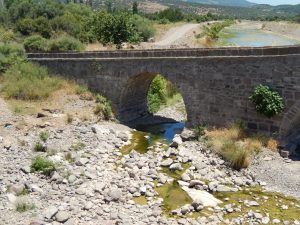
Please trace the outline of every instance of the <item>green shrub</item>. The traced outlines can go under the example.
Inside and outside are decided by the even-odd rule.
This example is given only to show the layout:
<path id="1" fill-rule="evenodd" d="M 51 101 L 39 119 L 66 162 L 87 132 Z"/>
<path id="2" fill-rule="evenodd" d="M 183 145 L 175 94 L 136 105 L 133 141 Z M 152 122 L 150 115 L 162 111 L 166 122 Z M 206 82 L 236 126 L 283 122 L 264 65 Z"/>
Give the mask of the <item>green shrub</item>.
<path id="1" fill-rule="evenodd" d="M 4 80 L 2 92 L 4 93 L 7 98 L 11 98 L 25 100 L 36 100 L 43 99 L 49 97 L 51 93 L 61 87 L 62 82 L 63 82 L 61 78 L 48 76 L 48 73 L 46 68 L 37 65 L 29 62 L 23 62 L 14 65 L 5 72 L 4 76 Z"/>
<path id="2" fill-rule="evenodd" d="M 32 204 L 31 204 L 24 202 L 17 202 L 16 205 L 16 211 L 20 213 L 25 212 L 29 210 L 31 210 L 35 208 L 36 207 Z"/>
<path id="3" fill-rule="evenodd" d="M 16 39 L 15 35 L 12 30 L 6 29 L 0 26 L 0 42 L 7 43 L 12 42 L 10 41 L 15 41 Z"/>
<path id="4" fill-rule="evenodd" d="M 31 165 L 31 171 L 34 172 L 40 172 L 45 175 L 50 176 L 52 172 L 54 172 L 56 169 L 55 163 L 50 160 L 42 156 L 38 156 L 34 158 Z"/>
<path id="5" fill-rule="evenodd" d="M 193 130 L 196 136 L 199 137 L 205 135 L 205 133 L 206 127 L 204 126 L 198 126 L 193 129 Z"/>
<path id="6" fill-rule="evenodd" d="M 160 109 L 161 105 L 165 104 L 167 99 L 167 82 L 161 75 L 157 75 L 153 80 L 150 85 L 147 97 L 148 104 L 148 108 L 149 112 L 154 113 L 158 111 Z"/>
<path id="7" fill-rule="evenodd" d="M 163 10 L 158 13 L 158 17 L 161 19 L 165 19 L 171 22 L 175 22 L 180 21 L 184 19 L 184 15 L 183 14 L 179 8 L 170 8 Z"/>
<path id="8" fill-rule="evenodd" d="M 38 35 L 34 35 L 29 37 L 24 40 L 24 47 L 26 51 L 30 52 L 47 51 L 48 49 L 48 45 L 47 40 L 42 37 Z"/>
<path id="9" fill-rule="evenodd" d="M 155 30 L 153 26 L 153 23 L 149 20 L 138 15 L 133 15 L 131 19 L 134 27 L 142 38 L 144 42 L 145 41 L 149 41 L 147 40 L 155 35 Z"/>
<path id="10" fill-rule="evenodd" d="M 257 113 L 258 112 L 264 115 L 269 118 L 270 118 L 282 112 L 284 108 L 283 98 L 280 96 L 278 92 L 271 90 L 268 86 L 262 85 L 258 85 L 254 90 L 253 94 L 250 96 L 250 100 L 254 103 Z"/>
<path id="11" fill-rule="evenodd" d="M 46 142 L 49 137 L 49 133 L 46 131 L 41 131 L 39 135 L 40 139 L 44 142 Z"/>
<path id="12" fill-rule="evenodd" d="M 24 52 L 24 50 L 21 45 L 15 43 L 7 44 L 1 44 L 0 42 L 0 73 L 2 73 L 6 71 L 11 65 L 18 63 L 23 60 Z"/>
<path id="13" fill-rule="evenodd" d="M 82 43 L 78 40 L 72 37 L 67 36 L 63 36 L 56 39 L 50 40 L 49 45 L 49 50 L 52 51 L 80 51 L 84 49 L 84 47 Z"/>
<path id="14" fill-rule="evenodd" d="M 112 105 L 108 102 L 104 102 L 106 103 L 98 103 L 96 106 L 94 111 L 95 115 L 98 115 L 99 117 L 104 119 L 105 120 L 109 120 L 113 119 L 113 114 L 111 106 Z"/>
<path id="15" fill-rule="evenodd" d="M 46 152 L 46 148 L 45 145 L 41 144 L 43 143 L 37 142 L 34 147 L 34 150 L 37 152 Z"/>

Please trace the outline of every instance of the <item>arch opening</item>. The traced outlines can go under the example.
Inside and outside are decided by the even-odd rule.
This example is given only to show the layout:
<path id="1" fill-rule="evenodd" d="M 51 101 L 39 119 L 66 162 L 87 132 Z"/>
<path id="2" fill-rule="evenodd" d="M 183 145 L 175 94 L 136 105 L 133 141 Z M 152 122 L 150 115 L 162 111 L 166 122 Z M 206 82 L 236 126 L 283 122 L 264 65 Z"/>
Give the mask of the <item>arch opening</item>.
<path id="1" fill-rule="evenodd" d="M 159 74 L 146 72 L 129 78 L 121 95 L 122 96 L 120 100 L 119 118 L 121 122 L 142 131 L 147 131 L 152 133 L 159 132 L 169 132 L 169 139 L 176 133 L 180 133 L 184 127 L 187 119 L 186 107 L 178 85 L 177 83 L 172 81 L 172 77 L 164 76 Z"/>

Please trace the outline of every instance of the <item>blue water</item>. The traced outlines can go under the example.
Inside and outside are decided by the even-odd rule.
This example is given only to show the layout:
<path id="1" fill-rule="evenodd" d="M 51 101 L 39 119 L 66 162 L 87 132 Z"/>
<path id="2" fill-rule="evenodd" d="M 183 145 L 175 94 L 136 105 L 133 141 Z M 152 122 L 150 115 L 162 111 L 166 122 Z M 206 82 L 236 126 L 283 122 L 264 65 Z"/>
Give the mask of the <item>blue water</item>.
<path id="1" fill-rule="evenodd" d="M 229 37 L 222 38 L 221 37 L 220 42 L 225 43 L 231 45 L 246 47 L 255 47 L 272 46 L 293 45 L 300 44 L 300 41 L 295 39 L 290 38 L 273 33 L 266 32 L 262 30 L 258 29 L 248 29 L 242 28 L 240 29 L 228 28 L 224 30 L 224 34 Z"/>
<path id="2" fill-rule="evenodd" d="M 164 139 L 167 143 L 171 143 L 173 138 L 174 138 L 175 134 L 179 134 L 184 129 L 185 123 L 181 122 L 177 122 L 175 123 L 166 123 L 151 125 L 145 125 L 137 126 L 137 128 L 136 129 L 140 131 L 147 132 L 149 135 L 149 140 L 150 142 L 155 139 Z"/>

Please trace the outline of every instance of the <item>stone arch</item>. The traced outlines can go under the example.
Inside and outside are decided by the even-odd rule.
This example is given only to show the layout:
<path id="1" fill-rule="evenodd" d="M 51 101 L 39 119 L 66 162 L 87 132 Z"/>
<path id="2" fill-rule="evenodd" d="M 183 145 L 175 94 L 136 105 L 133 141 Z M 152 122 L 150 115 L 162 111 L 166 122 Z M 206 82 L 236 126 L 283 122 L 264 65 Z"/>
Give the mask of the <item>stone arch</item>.
<path id="1" fill-rule="evenodd" d="M 300 100 L 295 103 L 292 106 L 284 115 L 282 119 L 279 133 L 279 137 L 283 142 L 290 141 L 287 139 L 291 139 L 300 129 Z"/>
<path id="2" fill-rule="evenodd" d="M 136 75 L 131 76 L 128 78 L 123 86 L 119 100 L 119 104 L 118 117 L 121 122 L 126 123 L 139 118 L 151 114 L 148 112 L 147 97 L 149 88 L 151 83 L 158 73 L 143 72 Z M 185 102 L 184 92 L 181 87 L 177 81 L 175 76 L 169 76 L 166 74 L 160 74 L 165 78 L 171 82 L 175 87 L 177 87 Z M 188 116 L 188 111 L 186 106 L 185 107 Z"/>

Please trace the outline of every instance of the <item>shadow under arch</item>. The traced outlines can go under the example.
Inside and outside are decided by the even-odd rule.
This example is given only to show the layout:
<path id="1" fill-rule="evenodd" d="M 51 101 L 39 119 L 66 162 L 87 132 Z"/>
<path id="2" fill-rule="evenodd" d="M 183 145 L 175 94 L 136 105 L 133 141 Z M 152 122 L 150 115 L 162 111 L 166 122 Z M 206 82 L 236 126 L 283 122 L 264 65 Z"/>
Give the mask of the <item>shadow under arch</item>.
<path id="1" fill-rule="evenodd" d="M 154 115 L 148 112 L 148 106 L 147 97 L 150 86 L 153 80 L 159 73 L 144 72 L 129 77 L 126 82 L 121 92 L 119 102 L 118 118 L 121 123 L 128 125 L 134 125 L 138 123 L 144 123 L 143 119 L 151 117 L 151 123 L 165 123 L 178 122 L 176 120 L 159 116 Z M 164 78 L 172 83 L 178 90 L 182 97 L 185 103 L 185 98 L 184 93 L 176 80 L 169 76 L 164 74 L 161 74 Z M 185 105 L 186 112 L 188 116 L 188 111 Z"/>
<path id="2" fill-rule="evenodd" d="M 293 104 L 291 108 L 285 113 L 282 119 L 280 128 L 279 133 L 279 138 L 282 146 L 283 146 L 288 150 L 290 151 L 290 157 L 295 158 L 295 156 L 298 160 L 300 153 L 300 100 L 297 101 L 297 102 Z"/>

